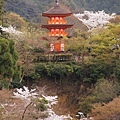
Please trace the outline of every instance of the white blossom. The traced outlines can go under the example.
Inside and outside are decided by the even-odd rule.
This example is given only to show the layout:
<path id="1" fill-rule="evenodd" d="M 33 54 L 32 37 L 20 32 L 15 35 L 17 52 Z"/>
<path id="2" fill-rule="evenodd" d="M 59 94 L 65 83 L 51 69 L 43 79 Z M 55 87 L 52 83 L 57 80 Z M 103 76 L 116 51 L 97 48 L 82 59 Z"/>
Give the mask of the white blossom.
<path id="1" fill-rule="evenodd" d="M 46 96 L 42 95 L 48 102 L 49 100 L 50 105 L 53 105 L 57 103 L 58 101 L 57 100 L 58 96 Z"/>
<path id="2" fill-rule="evenodd" d="M 25 100 L 23 99 L 30 101 L 31 96 L 32 97 L 35 97 L 39 95 L 36 93 L 35 92 L 36 89 L 33 89 L 29 90 L 28 87 L 23 86 L 23 88 L 17 89 L 16 88 L 17 92 L 13 92 L 14 96 L 12 97 L 17 98 L 19 98 Z"/>
<path id="3" fill-rule="evenodd" d="M 117 14 L 113 13 L 110 15 L 104 12 L 104 10 L 101 11 L 96 12 L 90 11 L 84 11 L 84 13 L 73 14 L 77 19 L 83 22 L 83 24 L 85 24 L 89 30 L 90 30 L 97 27 L 106 25 L 107 24 L 108 24 L 110 19 L 115 18 L 115 15 Z"/>
<path id="4" fill-rule="evenodd" d="M 56 114 L 55 113 L 52 109 L 52 105 L 57 104 L 58 100 L 57 101 L 58 96 L 46 96 L 42 95 L 47 101 L 48 99 L 48 104 L 49 108 L 47 110 L 49 114 L 49 117 L 44 119 L 45 120 L 63 120 L 67 119 L 72 120 L 73 118 L 68 114 L 67 116 L 63 115 L 60 116 Z M 37 119 L 40 120 L 42 119 Z"/>
<path id="5" fill-rule="evenodd" d="M 9 27 L 4 27 L 0 25 L 1 30 L 5 32 L 10 34 L 21 35 L 23 33 L 19 31 L 15 29 L 16 28 L 10 25 Z"/>
<path id="6" fill-rule="evenodd" d="M 82 112 L 78 112 L 78 115 L 77 113 L 76 117 L 80 117 L 80 120 L 94 120 L 94 118 L 92 117 L 88 117 L 90 118 L 85 117 L 83 113 Z"/>
<path id="7" fill-rule="evenodd" d="M 44 98 L 48 101 L 47 110 L 47 111 L 49 114 L 48 118 L 44 118 L 44 119 L 45 120 L 63 120 L 67 119 L 72 120 L 73 119 L 70 115 L 64 116 L 66 115 L 62 115 L 60 116 L 55 113 L 52 108 L 52 105 L 57 104 L 58 100 L 57 101 L 58 96 L 48 96 L 42 95 L 43 99 Z M 26 101 L 26 100 L 30 102 L 30 98 L 33 97 L 35 97 L 39 95 L 35 92 L 36 90 L 37 89 L 33 89 L 29 90 L 28 87 L 23 86 L 23 88 L 17 89 L 16 88 L 17 91 L 12 93 L 14 94 L 13 98 L 19 98 Z M 43 119 L 39 118 L 38 120 L 43 120 Z"/>

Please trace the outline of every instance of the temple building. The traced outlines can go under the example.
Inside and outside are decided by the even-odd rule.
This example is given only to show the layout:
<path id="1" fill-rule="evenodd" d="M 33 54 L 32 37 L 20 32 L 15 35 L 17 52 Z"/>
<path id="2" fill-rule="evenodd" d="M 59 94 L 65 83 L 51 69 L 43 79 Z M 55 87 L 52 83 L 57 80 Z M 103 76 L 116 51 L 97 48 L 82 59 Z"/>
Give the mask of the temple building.
<path id="1" fill-rule="evenodd" d="M 45 12 L 42 13 L 42 16 L 50 18 L 49 19 L 48 24 L 44 25 L 42 25 L 42 28 L 47 28 L 49 31 L 49 36 L 67 36 L 68 34 L 65 30 L 68 28 L 70 28 L 74 25 L 70 24 L 67 24 L 67 20 L 66 22 L 65 17 L 70 16 L 73 14 L 70 12 L 68 12 L 60 7 L 58 0 L 56 0 L 56 2 L 54 6 L 55 7 L 53 7 L 49 10 Z"/>

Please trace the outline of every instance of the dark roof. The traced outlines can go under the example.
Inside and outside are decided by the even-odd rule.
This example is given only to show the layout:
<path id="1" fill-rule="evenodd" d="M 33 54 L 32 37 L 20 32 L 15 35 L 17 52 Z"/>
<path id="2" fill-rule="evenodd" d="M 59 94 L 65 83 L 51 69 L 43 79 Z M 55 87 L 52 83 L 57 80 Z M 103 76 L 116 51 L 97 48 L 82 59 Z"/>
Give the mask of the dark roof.
<path id="1" fill-rule="evenodd" d="M 72 13 L 69 11 L 67 11 L 61 8 L 59 4 L 55 4 L 54 7 L 53 7 L 49 10 L 45 12 L 42 13 L 43 16 L 51 16 L 55 15 L 60 16 L 61 15 L 70 16 Z"/>
<path id="2" fill-rule="evenodd" d="M 42 28 L 53 29 L 57 29 L 57 28 L 61 29 L 65 29 L 70 28 L 74 25 L 70 24 L 57 24 L 51 25 L 53 24 L 49 24 L 45 25 L 42 25 Z"/>

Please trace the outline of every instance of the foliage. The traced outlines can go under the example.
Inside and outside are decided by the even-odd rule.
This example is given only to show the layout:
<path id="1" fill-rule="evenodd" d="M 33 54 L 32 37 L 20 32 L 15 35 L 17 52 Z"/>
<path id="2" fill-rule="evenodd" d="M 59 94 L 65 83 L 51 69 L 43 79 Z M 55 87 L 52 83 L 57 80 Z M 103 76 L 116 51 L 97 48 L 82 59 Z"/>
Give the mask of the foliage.
<path id="1" fill-rule="evenodd" d="M 46 71 L 46 64 L 42 63 L 44 64 L 40 63 L 42 64 L 37 64 L 35 68 L 35 73 L 37 73 L 41 76 L 45 76 L 43 75 L 47 74 Z"/>
<path id="2" fill-rule="evenodd" d="M 5 0 L 7 4 L 6 5 L 6 9 L 9 11 L 15 12 L 25 18 L 32 21 L 38 21 L 39 19 L 40 14 L 44 11 L 45 11 L 51 8 L 54 4 L 53 0 L 46 1 L 40 0 L 32 0 L 28 1 L 24 0 Z M 118 15 L 120 10 L 119 5 L 119 0 L 111 0 L 107 1 L 103 0 L 102 1 L 96 0 L 80 0 L 82 1 L 74 0 L 69 0 L 71 1 L 65 0 L 61 0 L 64 5 L 61 6 L 67 5 L 65 6 L 69 6 L 70 10 L 75 13 L 76 12 L 82 12 L 84 10 L 95 11 L 99 11 L 103 10 L 107 13 L 118 13 Z M 67 8 L 68 10 L 68 7 Z"/>
<path id="3" fill-rule="evenodd" d="M 1 53 L 0 60 L 0 75 L 2 75 L 4 77 L 9 77 L 7 78 L 13 77 L 13 76 L 15 72 L 16 64 L 16 60 L 17 62 L 18 57 L 17 53 L 14 48 L 14 42 L 12 40 L 8 40 L 4 38 L 0 37 L 0 55 Z"/>
<path id="4" fill-rule="evenodd" d="M 7 21 L 18 29 L 24 31 L 25 36 L 21 37 L 16 37 L 14 43 L 12 40 L 8 40 L 4 38 L 0 37 L 0 79 L 1 77 L 0 83 L 0 87 L 8 87 L 9 83 L 8 78 L 13 78 L 12 85 L 16 87 L 20 87 L 19 81 L 22 74 L 29 77 L 36 82 L 41 77 L 45 77 L 54 79 L 56 83 L 62 84 L 64 81 L 64 79 L 69 79 L 73 84 L 74 80 L 78 82 L 83 84 L 87 83 L 91 84 L 95 87 L 93 94 L 87 97 L 85 95 L 85 99 L 80 101 L 80 110 L 86 114 L 91 111 L 92 104 L 98 102 L 108 102 L 112 100 L 119 95 L 120 89 L 119 85 L 120 81 L 120 47 L 119 49 L 120 43 L 120 24 L 109 24 L 107 28 L 96 29 L 90 32 L 83 32 L 79 30 L 76 30 L 72 38 L 63 38 L 66 44 L 66 51 L 71 53 L 76 56 L 77 55 L 82 58 L 82 62 L 60 62 L 62 63 L 56 62 L 52 63 L 52 62 L 37 63 L 33 63 L 34 58 L 38 56 L 42 56 L 40 51 L 41 49 L 46 52 L 48 52 L 48 42 L 49 38 L 43 41 L 42 36 L 47 36 L 39 29 L 40 25 L 32 23 L 25 22 L 20 16 L 13 13 L 9 13 L 4 17 Z M 13 10 L 22 13 L 21 15 L 25 16 L 27 19 L 31 19 L 28 13 L 34 11 L 35 10 L 31 9 L 25 8 L 28 3 L 24 4 L 24 0 L 18 2 L 14 0 L 5 0 L 9 3 L 14 5 Z M 37 102 L 36 108 L 42 111 L 44 111 L 46 108 L 47 101 L 43 99 Z M 51 1 L 40 1 L 41 5 L 37 4 L 42 11 L 49 8 L 43 8 L 49 2 L 49 6 Z M 77 0 L 76 3 L 82 4 L 85 8 L 88 3 L 91 5 L 90 1 L 83 1 L 79 2 Z M 23 7 L 22 11 L 19 10 L 19 6 L 16 10 L 16 4 Z M 15 44 L 17 50 L 19 53 L 19 59 L 14 46 L 15 48 Z M 16 64 L 18 59 L 20 64 L 22 67 Z M 77 91 L 76 96 L 80 97 Z M 25 9 L 28 10 L 26 15 Z M 28 2 L 32 4 L 31 0 Z M 108 5 L 108 2 L 104 4 Z M 68 3 L 72 4 L 71 1 Z M 100 4 L 99 0 L 98 4 Z M 34 12 L 32 12 L 33 16 Z M 35 16 L 31 17 L 34 18 Z M 7 80 L 3 79 L 6 78 Z M 38 0 L 34 1 L 35 2 Z M 96 2 L 93 0 L 97 4 Z"/>
<path id="5" fill-rule="evenodd" d="M 116 78 L 120 81 L 120 60 L 118 61 L 116 61 L 116 65 L 115 70 L 114 68 Z"/>
<path id="6" fill-rule="evenodd" d="M 12 87 L 11 86 L 9 82 L 9 80 L 4 79 L 0 79 L 0 90 L 2 90 L 4 88 L 8 89 Z"/>
<path id="7" fill-rule="evenodd" d="M 44 75 L 59 80 L 62 78 L 64 79 L 67 75 L 69 77 L 73 76 L 75 80 L 76 79 L 85 82 L 96 83 L 98 79 L 104 78 L 106 79 L 110 79 L 113 75 L 116 79 L 116 76 L 119 80 L 119 48 L 114 48 L 114 47 L 117 43 L 118 47 L 120 45 L 119 38 L 119 23 L 118 25 L 112 24 L 110 24 L 107 29 L 103 29 L 105 30 L 98 32 L 100 33 L 94 33 L 94 31 L 91 32 L 91 36 L 88 37 L 88 34 L 86 32 L 84 35 L 79 31 L 76 32 L 75 36 L 71 37 L 73 38 L 67 39 L 65 40 L 67 45 L 66 44 L 66 49 L 70 51 L 69 52 L 73 53 L 73 55 L 77 55 L 82 57 L 82 61 L 81 63 L 77 63 L 71 62 L 71 64 L 63 63 L 53 63 L 55 64 L 48 62 L 49 63 L 44 63 L 36 64 L 36 72 L 41 75 L 44 76 Z M 83 58 L 86 57 L 86 59 Z"/>
<path id="8" fill-rule="evenodd" d="M 13 83 L 12 81 L 9 87 L 10 89 L 19 88 L 23 87 L 23 84 L 18 81 L 14 81 L 13 79 Z"/>
<path id="9" fill-rule="evenodd" d="M 15 44 L 13 40 L 9 40 L 2 37 L 0 37 L 0 55 L 1 53 L 0 60 L 0 79 L 1 79 L 0 83 L 1 88 L 3 87 L 8 88 L 13 87 L 10 84 L 10 82 L 13 82 L 15 86 L 17 85 L 18 87 L 18 83 L 20 84 L 19 82 L 21 78 L 22 70 L 20 65 L 17 65 L 18 55 L 18 53 L 16 51 L 14 46 Z M 11 80 L 8 80 L 9 79 Z"/>
<path id="10" fill-rule="evenodd" d="M 95 120 L 113 120 L 113 119 L 117 120 L 118 119 L 119 120 L 120 118 L 120 97 L 118 97 L 112 100 L 112 101 L 107 104 L 101 104 L 103 105 L 99 104 L 95 104 L 94 107 L 94 109 L 92 109 L 91 116 L 93 116 Z"/>
<path id="11" fill-rule="evenodd" d="M 41 98 L 40 100 L 40 98 L 36 98 L 35 102 L 36 106 L 36 110 L 37 109 L 41 111 L 43 111 L 47 110 L 47 108 L 46 104 L 48 104 L 48 102 L 45 98 Z"/>
<path id="12" fill-rule="evenodd" d="M 30 20 L 28 19 L 32 19 L 36 17 L 36 21 L 38 19 L 37 14 L 34 8 L 34 4 L 32 7 L 29 3 L 27 3 L 23 0 L 18 1 L 20 0 L 15 1 L 17 0 L 10 1 L 12 0 L 6 0 L 4 1 L 8 4 L 6 4 L 6 9 L 9 11 L 11 11 L 10 5 L 11 7 L 12 5 L 12 12 L 15 12 L 21 16 L 22 16 L 27 19 Z"/>
<path id="13" fill-rule="evenodd" d="M 97 103 L 100 103 L 101 105 L 101 106 L 105 104 L 105 103 L 109 103 L 111 101 L 115 98 L 119 97 L 120 93 L 120 83 L 116 82 L 118 81 L 112 80 L 114 81 L 110 81 L 103 79 L 99 79 L 97 83 L 95 84 L 95 88 L 94 88 L 92 93 L 90 93 L 87 97 L 83 97 L 83 99 L 81 98 L 79 102 L 79 110 L 86 114 L 86 115 L 92 111 L 96 111 L 94 110 L 94 106 L 96 108 L 94 105 Z M 111 114 L 112 116 L 112 112 L 111 110 Z"/>
<path id="14" fill-rule="evenodd" d="M 106 78 L 107 79 L 111 78 L 112 75 L 114 75 L 114 77 L 119 76 L 119 71 L 118 73 L 119 64 L 116 68 L 115 65 L 116 67 L 116 62 L 111 62 L 111 65 L 108 61 L 104 60 L 105 61 L 95 58 L 97 59 L 92 59 L 91 62 L 87 62 L 83 64 L 84 63 L 70 63 L 72 64 L 64 63 L 60 64 L 62 63 L 42 63 L 36 64 L 35 71 L 35 73 L 40 75 L 41 76 L 46 76 L 51 77 L 55 79 L 60 80 L 61 78 L 65 79 L 67 75 L 68 78 L 71 76 L 75 77 L 73 78 L 84 82 L 96 83 L 98 79 L 102 78 Z M 109 72 L 108 70 L 109 68 Z"/>
<path id="15" fill-rule="evenodd" d="M 25 18 L 23 18 L 19 15 L 15 13 L 11 12 L 7 12 L 4 16 L 4 21 L 7 21 L 5 22 L 4 22 L 4 26 L 9 26 L 10 25 L 14 27 L 16 27 L 16 29 L 20 30 L 25 27 L 27 27 L 28 23 L 28 22 L 23 19 Z"/>
<path id="16" fill-rule="evenodd" d="M 4 0 L 0 0 L 0 17 L 1 19 L 1 15 L 3 11 L 4 4 Z"/>
<path id="17" fill-rule="evenodd" d="M 13 81 L 11 83 L 11 88 L 21 88 L 23 86 L 20 80 L 21 80 L 22 72 L 22 67 L 19 65 L 17 65 L 15 71 L 14 75 L 13 76 Z"/>
<path id="18" fill-rule="evenodd" d="M 95 97 L 97 103 L 98 102 L 102 102 L 100 101 L 104 102 L 108 102 L 111 101 L 115 98 L 120 95 L 120 83 L 119 83 L 115 81 L 109 81 L 104 79 L 100 79 L 96 84 L 95 88 L 94 93 L 93 93 L 96 98 Z"/>
<path id="19" fill-rule="evenodd" d="M 83 101 L 83 102 L 79 104 L 79 110 L 85 114 L 86 115 L 90 112 L 91 112 L 92 107 L 93 108 L 92 104 L 88 101 Z"/>
<path id="20" fill-rule="evenodd" d="M 36 69 L 36 73 L 40 74 L 40 76 L 45 76 L 54 78 L 56 80 L 62 80 L 60 79 L 67 77 L 65 76 L 69 76 L 73 73 L 73 69 L 71 65 L 65 64 L 59 64 L 61 63 L 57 64 L 58 63 L 54 64 L 56 63 L 48 63 L 46 64 L 42 63 L 44 64 L 40 63 L 42 64 L 37 64 Z"/>
<path id="21" fill-rule="evenodd" d="M 19 65 L 17 65 L 15 71 L 15 72 L 13 76 L 13 80 L 17 82 L 20 81 L 22 73 L 22 67 Z"/>
<path id="22" fill-rule="evenodd" d="M 89 78 L 94 81 L 96 81 L 101 78 L 108 78 L 113 74 L 114 70 L 113 65 L 112 67 L 113 64 L 106 63 L 106 61 L 97 60 L 93 60 L 93 62 L 89 64 L 87 64 L 86 68 L 87 66 L 87 69 L 86 74 L 88 78 Z M 109 72 L 108 70 L 109 68 Z"/>

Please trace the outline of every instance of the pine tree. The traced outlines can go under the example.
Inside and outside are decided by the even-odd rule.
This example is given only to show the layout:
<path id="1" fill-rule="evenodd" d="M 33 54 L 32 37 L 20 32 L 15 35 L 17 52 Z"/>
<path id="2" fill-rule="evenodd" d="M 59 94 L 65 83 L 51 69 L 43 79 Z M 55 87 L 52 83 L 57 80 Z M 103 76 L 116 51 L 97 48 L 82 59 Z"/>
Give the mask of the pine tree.
<path id="1" fill-rule="evenodd" d="M 18 57 L 17 53 L 14 48 L 14 42 L 11 40 L 6 39 L 2 37 L 0 37 L 0 76 L 2 76 L 4 78 L 12 78 L 15 72 L 16 68 L 16 64 Z"/>
<path id="2" fill-rule="evenodd" d="M 4 4 L 4 0 L 0 0 L 0 17 L 1 15 L 3 10 Z"/>

